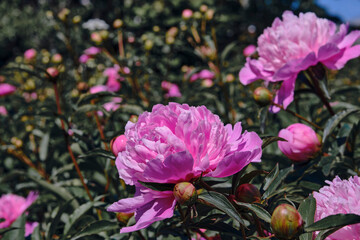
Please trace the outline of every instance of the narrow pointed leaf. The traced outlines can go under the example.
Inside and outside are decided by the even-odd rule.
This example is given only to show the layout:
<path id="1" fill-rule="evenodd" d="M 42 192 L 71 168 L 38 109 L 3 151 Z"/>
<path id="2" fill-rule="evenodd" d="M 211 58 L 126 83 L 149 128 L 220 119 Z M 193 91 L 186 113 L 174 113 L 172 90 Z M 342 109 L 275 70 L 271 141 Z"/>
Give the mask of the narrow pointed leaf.
<path id="1" fill-rule="evenodd" d="M 304 228 L 305 231 L 308 232 L 318 231 L 332 228 L 337 227 L 342 227 L 348 225 L 359 223 L 360 223 L 360 215 L 352 214 L 337 214 L 335 215 L 331 215 L 316 222 Z"/>
<path id="2" fill-rule="evenodd" d="M 140 184 L 150 189 L 157 191 L 173 191 L 175 184 L 158 183 L 146 182 L 138 181 Z"/>
<path id="3" fill-rule="evenodd" d="M 241 202 L 236 202 L 237 205 L 242 206 L 247 208 L 255 213 L 257 217 L 263 220 L 268 223 L 272 222 L 271 221 L 271 215 L 265 209 L 260 206 L 256 204 L 245 203 Z"/>
<path id="4" fill-rule="evenodd" d="M 305 227 L 310 225 L 314 223 L 314 218 L 316 207 L 316 202 L 315 198 L 311 195 L 309 197 L 304 200 L 303 201 L 300 205 L 298 210 L 302 217 L 305 222 Z M 300 236 L 300 240 L 312 240 L 312 233 L 305 233 Z"/>
<path id="5" fill-rule="evenodd" d="M 98 234 L 101 232 L 105 232 L 107 231 L 120 229 L 119 225 L 115 222 L 113 222 L 106 220 L 101 220 L 92 223 L 88 225 L 76 235 L 70 239 L 74 240 L 87 236 L 92 236 L 90 235 Z"/>

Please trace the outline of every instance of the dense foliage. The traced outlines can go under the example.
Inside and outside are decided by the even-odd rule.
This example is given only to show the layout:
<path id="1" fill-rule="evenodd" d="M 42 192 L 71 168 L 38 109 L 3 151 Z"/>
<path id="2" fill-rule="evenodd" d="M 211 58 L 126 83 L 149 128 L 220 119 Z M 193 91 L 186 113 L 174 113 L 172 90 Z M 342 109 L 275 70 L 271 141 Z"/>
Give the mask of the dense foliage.
<path id="1" fill-rule="evenodd" d="M 254 68 L 257 59 L 280 59 L 266 48 L 277 41 L 257 41 L 259 35 L 288 9 L 298 16 L 300 12 L 312 12 L 340 24 L 339 20 L 328 15 L 311 1 L 256 0 L 137 1 L 131 0 L 105 1 L 12 1 L 0 2 L 1 45 L 0 58 L 0 194 L 0 235 L 5 239 L 49 239 L 313 239 L 324 239 L 342 227 L 338 234 L 359 239 L 360 207 L 360 175 L 359 66 L 357 32 L 353 32 L 354 42 L 346 44 L 340 41 L 325 50 L 332 52 L 322 58 L 317 56 L 303 69 L 296 65 L 278 78 L 277 69 L 271 73 Z M 294 82 L 293 99 L 284 104 L 275 97 L 289 79 Z M 282 219 L 278 206 L 283 207 L 294 220 L 290 223 Z M 340 67 L 341 51 L 351 55 Z M 240 69 L 244 69 L 246 77 L 239 80 Z M 138 219 L 148 214 L 145 223 Z M 259 44 L 258 53 L 251 45 Z M 154 218 L 150 210 L 158 211 Z M 289 44 L 284 49 L 294 50 Z M 347 208 L 339 203 L 348 202 Z M 164 126 L 173 130 L 170 134 Z"/>

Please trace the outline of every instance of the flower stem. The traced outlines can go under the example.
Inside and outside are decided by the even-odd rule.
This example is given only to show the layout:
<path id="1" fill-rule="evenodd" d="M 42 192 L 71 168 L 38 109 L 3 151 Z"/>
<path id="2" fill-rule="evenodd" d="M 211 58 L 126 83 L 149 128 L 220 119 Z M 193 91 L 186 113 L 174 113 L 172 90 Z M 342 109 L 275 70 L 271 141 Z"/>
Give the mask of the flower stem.
<path id="1" fill-rule="evenodd" d="M 186 224 L 185 225 L 185 220 L 186 218 L 183 212 L 181 205 L 178 203 L 177 202 L 177 207 L 181 217 L 182 223 L 183 221 L 183 227 L 185 228 L 187 235 L 189 239 L 190 240 L 192 239 L 191 236 L 190 232 Z"/>
<path id="2" fill-rule="evenodd" d="M 272 102 L 272 105 L 274 105 L 278 107 L 282 110 L 287 112 L 300 119 L 306 122 L 316 128 L 322 131 L 323 131 L 323 128 L 312 122 L 308 120 L 302 116 L 293 111 L 289 109 L 285 109 L 283 106 L 278 104 L 274 102 Z"/>
<path id="3" fill-rule="evenodd" d="M 65 124 L 62 118 L 59 118 L 61 123 L 61 127 L 64 133 L 65 140 L 67 148 L 68 151 L 73 163 L 77 173 L 84 188 L 90 200 L 93 201 L 93 197 L 91 195 L 87 185 L 86 184 L 84 180 L 83 176 L 81 172 L 78 164 L 71 148 L 69 142 L 65 129 Z M 60 97 L 56 81 L 53 81 L 53 86 L 55 94 L 57 109 L 58 116 L 59 115 L 63 114 L 62 113 L 60 102 Z"/>

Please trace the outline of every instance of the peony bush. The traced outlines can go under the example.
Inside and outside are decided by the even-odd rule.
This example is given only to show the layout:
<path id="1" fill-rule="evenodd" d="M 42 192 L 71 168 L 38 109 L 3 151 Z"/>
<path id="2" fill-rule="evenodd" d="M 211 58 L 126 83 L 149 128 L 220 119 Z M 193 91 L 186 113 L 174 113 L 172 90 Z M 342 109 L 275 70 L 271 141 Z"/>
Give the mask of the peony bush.
<path id="1" fill-rule="evenodd" d="M 359 187 L 360 133 L 359 80 L 360 32 L 357 27 L 330 15 L 314 3 L 303 1 L 182 1 L 108 1 L 106 7 L 102 1 L 72 1 L 64 3 L 49 1 L 21 2 L 16 0 L 11 3 L 0 3 L 0 9 L 6 22 L 0 43 L 4 43 L 0 56 L 0 167 L 0 239 L 43 239 L 225 239 L 360 239 Z M 20 11 L 23 21 L 18 25 Z"/>

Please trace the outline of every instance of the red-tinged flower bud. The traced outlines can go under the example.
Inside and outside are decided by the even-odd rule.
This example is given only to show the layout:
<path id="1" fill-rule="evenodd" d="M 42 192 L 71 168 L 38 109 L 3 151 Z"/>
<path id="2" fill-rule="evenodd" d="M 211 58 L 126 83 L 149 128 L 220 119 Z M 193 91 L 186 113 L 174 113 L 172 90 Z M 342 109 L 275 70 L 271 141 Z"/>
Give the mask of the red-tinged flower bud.
<path id="1" fill-rule="evenodd" d="M 200 6 L 200 12 L 204 13 L 208 10 L 208 6 L 203 4 L 203 5 Z"/>
<path id="2" fill-rule="evenodd" d="M 121 19 L 115 19 L 113 23 L 113 26 L 115 29 L 120 28 L 122 27 L 124 23 L 123 22 Z"/>
<path id="3" fill-rule="evenodd" d="M 54 78 L 58 76 L 59 72 L 58 69 L 57 69 L 54 67 L 48 67 L 50 68 L 46 68 L 48 69 L 46 70 L 49 75 Z"/>
<path id="4" fill-rule="evenodd" d="M 134 213 L 130 213 L 118 212 L 117 214 L 116 212 L 116 216 L 118 220 L 118 221 L 124 223 L 126 225 L 131 217 L 135 214 Z"/>
<path id="5" fill-rule="evenodd" d="M 62 59 L 62 58 L 61 54 L 57 53 L 58 54 L 53 55 L 51 59 L 52 62 L 55 63 L 61 63 Z"/>
<path id="6" fill-rule="evenodd" d="M 95 32 L 91 33 L 91 37 L 90 35 L 92 41 L 96 43 L 96 44 L 100 44 L 102 41 L 103 40 L 102 37 L 99 32 Z"/>
<path id="7" fill-rule="evenodd" d="M 110 145 L 112 153 L 116 156 L 117 156 L 119 152 L 121 152 L 125 150 L 126 146 L 127 139 L 126 139 L 125 135 L 121 135 L 112 139 Z"/>
<path id="8" fill-rule="evenodd" d="M 28 61 L 29 61 L 35 58 L 37 54 L 37 51 L 36 50 L 32 48 L 33 49 L 29 49 L 24 52 L 24 58 Z"/>
<path id="9" fill-rule="evenodd" d="M 81 16 L 77 15 L 75 16 L 74 16 L 72 20 L 73 24 L 77 24 L 81 22 Z"/>
<path id="10" fill-rule="evenodd" d="M 253 96 L 257 104 L 261 106 L 266 106 L 270 104 L 273 98 L 273 96 L 272 94 L 267 88 L 263 87 L 259 87 L 254 90 Z"/>
<path id="11" fill-rule="evenodd" d="M 58 18 L 62 21 L 66 21 L 67 16 L 70 14 L 70 10 L 66 8 L 63 8 L 58 14 Z"/>
<path id="12" fill-rule="evenodd" d="M 246 183 L 238 186 L 235 193 L 235 197 L 237 201 L 248 203 L 252 203 L 257 202 L 255 203 L 260 203 L 261 195 L 259 190 L 252 184 Z"/>
<path id="13" fill-rule="evenodd" d="M 271 220 L 271 227 L 276 237 L 280 239 L 293 239 L 297 237 L 298 235 L 302 233 L 303 229 L 303 221 L 301 216 L 299 212 L 292 206 L 288 204 L 282 204 L 278 206 L 277 206 L 272 215 Z"/>
<path id="14" fill-rule="evenodd" d="M 208 9 L 205 14 L 206 20 L 208 20 L 208 21 L 212 20 L 215 12 L 213 9 Z"/>
<path id="15" fill-rule="evenodd" d="M 182 205 L 190 205 L 194 203 L 197 198 L 197 193 L 196 189 L 191 182 L 182 182 L 177 184 L 176 184 L 173 191 L 174 196 L 176 200 L 176 201 Z"/>
<path id="16" fill-rule="evenodd" d="M 77 90 L 79 90 L 81 92 L 87 92 L 89 88 L 88 84 L 85 82 L 79 82 L 77 85 Z"/>

